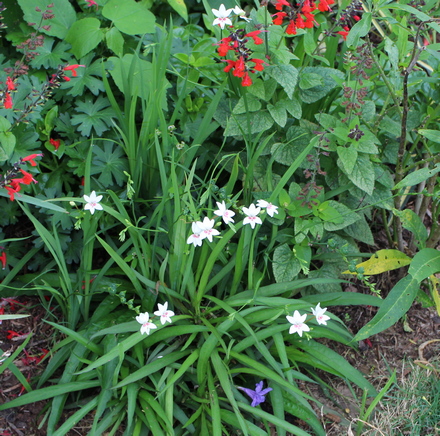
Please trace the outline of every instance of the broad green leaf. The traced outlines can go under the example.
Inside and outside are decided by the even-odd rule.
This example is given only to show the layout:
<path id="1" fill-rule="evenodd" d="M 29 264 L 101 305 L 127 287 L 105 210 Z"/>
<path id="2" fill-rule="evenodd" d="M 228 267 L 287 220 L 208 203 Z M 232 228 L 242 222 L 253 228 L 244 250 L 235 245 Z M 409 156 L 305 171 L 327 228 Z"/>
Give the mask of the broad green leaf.
<path id="1" fill-rule="evenodd" d="M 277 283 L 284 282 L 288 282 L 293 280 L 298 274 L 301 270 L 301 265 L 299 261 L 296 257 L 291 248 L 287 244 L 283 244 L 274 249 L 273 260 L 273 271 L 275 279 Z"/>
<path id="2" fill-rule="evenodd" d="M 413 172 L 408 175 L 395 185 L 394 189 L 400 189 L 407 186 L 413 186 L 418 184 L 426 180 L 436 174 L 440 171 L 440 163 L 437 163 L 435 167 L 431 169 L 425 167 L 420 169 Z"/>
<path id="3" fill-rule="evenodd" d="M 292 140 L 287 143 L 276 143 L 272 145 L 271 149 L 271 153 L 275 161 L 284 165 L 290 166 L 292 162 L 294 162 L 304 149 L 309 143 L 310 139 L 309 132 L 305 129 L 298 126 L 293 126 L 289 131 L 292 136 Z"/>
<path id="4" fill-rule="evenodd" d="M 364 216 L 358 214 L 360 217 L 360 219 L 354 223 L 344 228 L 344 231 L 350 236 L 357 240 L 365 243 L 369 245 L 374 245 L 374 237 L 372 233 L 369 225 Z"/>
<path id="5" fill-rule="evenodd" d="M 287 121 L 287 116 L 286 109 L 281 106 L 278 102 L 275 106 L 271 104 L 268 104 L 267 107 L 268 110 L 274 120 L 279 126 L 284 127 Z"/>
<path id="6" fill-rule="evenodd" d="M 336 211 L 337 215 L 335 214 L 332 215 L 332 219 L 324 220 L 324 228 L 329 231 L 334 231 L 342 229 L 354 223 L 360 219 L 360 216 L 356 213 L 343 204 L 335 201 L 331 199 L 328 203 L 330 207 Z"/>
<path id="7" fill-rule="evenodd" d="M 310 72 L 311 73 L 306 73 L 301 75 L 300 77 L 299 86 L 301 89 L 307 89 L 312 88 L 316 86 L 320 86 L 324 85 L 324 83 L 322 77 L 318 74 Z"/>
<path id="8" fill-rule="evenodd" d="M 188 12 L 184 0 L 168 0 L 168 2 L 173 9 L 186 21 L 188 21 Z"/>
<path id="9" fill-rule="evenodd" d="M 116 28 L 122 32 L 131 35 L 141 35 L 147 33 L 153 33 L 155 29 L 155 17 L 149 10 L 146 3 L 139 3 L 134 0 L 109 0 L 103 8 L 102 13 L 104 17 L 112 21 Z"/>
<path id="10" fill-rule="evenodd" d="M 275 66 L 269 66 L 264 70 L 281 85 L 289 98 L 292 98 L 298 78 L 298 70 L 294 67 L 290 65 L 279 65 Z"/>
<path id="11" fill-rule="evenodd" d="M 245 97 L 241 97 L 240 99 L 234 108 L 232 112 L 232 113 L 236 115 L 240 114 L 244 114 L 248 112 L 255 112 L 260 110 L 261 108 L 261 104 L 258 98 L 256 98 L 251 95 L 246 95 Z"/>
<path id="12" fill-rule="evenodd" d="M 34 23 L 35 28 L 39 26 L 39 31 L 48 35 L 57 37 L 62 40 L 66 35 L 69 29 L 76 20 L 76 13 L 72 5 L 69 0 L 30 0 L 17 0 L 24 14 L 24 18 L 27 23 Z M 44 25 L 49 27 L 46 29 L 39 25 L 42 17 L 42 11 L 47 10 L 49 4 L 54 5 L 49 8 L 55 17 L 44 21 Z"/>
<path id="13" fill-rule="evenodd" d="M 407 209 L 400 211 L 393 209 L 393 213 L 400 218 L 403 227 L 413 233 L 416 239 L 420 242 L 421 246 L 420 248 L 424 248 L 426 240 L 428 239 L 428 234 L 427 230 L 420 217 L 411 209 Z"/>
<path id="14" fill-rule="evenodd" d="M 348 47 L 356 46 L 358 44 L 359 38 L 363 37 L 369 33 L 371 26 L 372 14 L 369 12 L 363 12 L 362 19 L 358 22 L 351 28 L 349 33 L 347 36 L 346 43 Z"/>
<path id="15" fill-rule="evenodd" d="M 417 282 L 420 282 L 428 277 L 433 274 L 440 272 L 440 251 L 432 248 L 424 248 L 416 254 L 411 262 L 408 272 Z"/>
<path id="16" fill-rule="evenodd" d="M 324 67 L 307 67 L 302 70 L 302 74 L 313 73 L 320 76 L 322 80 L 322 85 L 315 86 L 311 88 L 307 89 L 300 89 L 300 99 L 305 103 L 312 103 L 317 101 L 326 96 L 333 89 L 338 85 L 332 76 L 335 76 L 342 80 L 346 77 L 340 70 Z"/>
<path id="17" fill-rule="evenodd" d="M 295 98 L 291 98 L 293 99 L 289 99 L 281 100 L 277 102 L 277 106 L 283 107 L 293 118 L 300 119 L 302 115 L 302 108 L 300 102 Z"/>
<path id="18" fill-rule="evenodd" d="M 123 56 L 123 53 L 124 39 L 120 32 L 116 27 L 111 27 L 113 28 L 109 29 L 105 35 L 106 42 L 109 49 L 113 51 L 117 56 Z"/>
<path id="19" fill-rule="evenodd" d="M 224 136 L 239 136 L 251 134 L 256 134 L 265 131 L 269 130 L 272 126 L 274 122 L 270 114 L 266 111 L 259 111 L 251 115 L 247 114 L 233 115 L 229 118 L 226 128 L 224 132 Z M 251 129 L 249 133 L 248 128 L 248 117 L 250 116 L 249 124 Z"/>
<path id="20" fill-rule="evenodd" d="M 419 128 L 418 133 L 430 140 L 436 143 L 440 143 L 440 131 L 438 130 L 424 129 L 420 129 Z"/>
<path id="21" fill-rule="evenodd" d="M 344 173 L 351 174 L 355 166 L 357 160 L 358 154 L 356 148 L 352 146 L 349 147 L 337 146 L 337 153 L 340 160 L 344 168 Z"/>
<path id="22" fill-rule="evenodd" d="M 351 173 L 347 173 L 341 163 L 338 167 L 344 172 L 351 182 L 363 191 L 372 196 L 374 189 L 375 177 L 374 168 L 372 163 L 368 155 L 362 154 L 358 154 L 358 158 L 353 169 Z"/>
<path id="23" fill-rule="evenodd" d="M 6 161 L 10 159 L 14 151 L 16 143 L 16 139 L 15 135 L 11 132 L 0 132 L 0 162 L 2 162 Z"/>
<path id="24" fill-rule="evenodd" d="M 66 64 L 69 59 L 71 59 L 71 55 L 67 52 L 71 46 L 64 41 L 58 41 L 54 47 L 55 39 L 47 36 L 44 40 L 44 42 L 42 46 L 38 48 L 38 55 L 32 60 L 31 65 L 35 68 L 56 69 L 60 65 Z"/>
<path id="25" fill-rule="evenodd" d="M 71 27 L 66 35 L 65 40 L 71 44 L 73 53 L 78 60 L 98 46 L 104 36 L 103 32 L 100 28 L 100 21 L 95 18 L 85 18 L 75 22 Z"/>
<path id="26" fill-rule="evenodd" d="M 411 258 L 405 254 L 398 250 L 392 249 L 383 249 L 385 250 L 380 250 L 373 254 L 370 259 L 364 262 L 360 263 L 355 266 L 358 268 L 364 268 L 364 275 L 374 275 L 393 270 L 407 265 L 411 263 Z M 348 270 L 343 272 L 343 274 L 351 274 Z"/>
<path id="27" fill-rule="evenodd" d="M 363 327 L 361 329 L 353 339 L 357 341 L 365 339 L 373 335 L 381 332 L 395 324 L 410 308 L 416 296 L 419 289 L 419 282 L 410 275 L 407 275 L 396 284 L 387 296 L 379 310 L 372 320 Z"/>

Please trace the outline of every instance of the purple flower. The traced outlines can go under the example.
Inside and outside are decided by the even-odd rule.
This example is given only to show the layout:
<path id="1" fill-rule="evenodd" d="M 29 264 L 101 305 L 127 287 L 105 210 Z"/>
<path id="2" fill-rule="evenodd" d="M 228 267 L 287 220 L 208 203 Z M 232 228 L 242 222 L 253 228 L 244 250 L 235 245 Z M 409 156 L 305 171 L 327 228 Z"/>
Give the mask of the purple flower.
<path id="1" fill-rule="evenodd" d="M 269 387 L 263 390 L 262 391 L 263 385 L 263 381 L 260 381 L 260 382 L 256 384 L 256 389 L 254 390 L 246 388 L 240 387 L 236 387 L 239 389 L 245 392 L 252 400 L 251 407 L 255 407 L 265 401 L 265 395 L 271 391 L 273 389 Z"/>

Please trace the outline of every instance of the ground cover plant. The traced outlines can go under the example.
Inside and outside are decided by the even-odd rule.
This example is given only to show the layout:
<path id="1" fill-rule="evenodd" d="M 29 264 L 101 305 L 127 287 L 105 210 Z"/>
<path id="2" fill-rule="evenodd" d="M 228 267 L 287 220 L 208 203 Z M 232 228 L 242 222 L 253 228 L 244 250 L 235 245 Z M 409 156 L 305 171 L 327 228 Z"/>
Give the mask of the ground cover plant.
<path id="1" fill-rule="evenodd" d="M 436 3 L 372 1 L 336 4 L 331 0 L 245 4 L 170 0 L 166 3 L 128 0 L 26 2 L 2 6 L 0 145 L 0 175 L 1 320 L 12 319 L 13 296 L 38 295 L 47 309 L 47 323 L 61 335 L 49 350 L 42 349 L 37 361 L 47 362 L 43 373 L 27 381 L 14 362 L 31 335 L 10 331 L 25 340 L 15 353 L 4 357 L 0 371 L 12 371 L 24 388 L 21 396 L 0 406 L 1 410 L 49 399 L 42 423 L 48 435 L 64 435 L 86 415 L 94 417 L 88 434 L 164 435 L 209 434 L 288 435 L 326 434 L 318 400 L 299 388 L 300 381 L 324 385 L 323 372 L 359 388 L 375 405 L 387 391 L 377 392 L 361 373 L 328 345 L 332 340 L 352 347 L 398 322 L 416 298 L 440 312 L 437 275 L 440 270 L 439 189 L 438 29 Z M 331 309 L 339 304 L 378 306 L 377 315 L 353 336 Z M 400 275 L 384 299 L 372 276 L 401 267 Z M 369 293 L 343 292 L 348 280 L 358 280 Z M 387 246 L 376 249 L 375 234 L 384 233 Z M 62 413 L 66 407 L 75 411 L 67 420 Z"/>

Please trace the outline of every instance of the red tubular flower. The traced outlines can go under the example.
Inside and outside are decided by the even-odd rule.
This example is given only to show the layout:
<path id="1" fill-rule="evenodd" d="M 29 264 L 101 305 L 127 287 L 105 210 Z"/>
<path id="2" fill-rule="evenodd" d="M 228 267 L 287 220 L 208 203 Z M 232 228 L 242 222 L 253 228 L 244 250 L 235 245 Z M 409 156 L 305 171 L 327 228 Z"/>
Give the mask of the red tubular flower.
<path id="1" fill-rule="evenodd" d="M 37 165 L 34 159 L 37 157 L 42 156 L 44 155 L 42 154 L 33 154 L 20 159 L 24 162 L 29 161 L 32 166 L 36 166 Z"/>
<path id="2" fill-rule="evenodd" d="M 4 107 L 6 109 L 12 109 L 13 105 L 12 97 L 11 96 L 9 92 L 5 92 Z"/>
<path id="3" fill-rule="evenodd" d="M 336 32 L 336 33 L 342 36 L 344 40 L 346 40 L 349 32 L 347 31 L 340 31 Z"/>
<path id="4" fill-rule="evenodd" d="M 75 70 L 79 67 L 85 67 L 85 65 L 74 64 L 74 65 L 67 66 L 62 69 L 65 71 L 70 71 L 72 72 L 72 76 L 75 77 L 77 76 L 77 71 Z M 63 78 L 67 81 L 70 81 L 70 78 L 66 76 Z"/>
<path id="5" fill-rule="evenodd" d="M 226 60 L 224 61 L 228 63 L 228 65 L 224 68 L 224 72 L 228 72 L 233 68 L 235 68 L 236 61 L 230 60 Z"/>
<path id="6" fill-rule="evenodd" d="M 17 89 L 16 88 L 13 80 L 8 76 L 6 82 L 7 89 L 10 91 L 13 90 Z"/>
<path id="7" fill-rule="evenodd" d="M 226 56 L 229 50 L 233 50 L 233 47 L 230 46 L 230 41 L 231 43 L 232 39 L 233 38 L 227 37 L 221 40 L 219 44 L 218 53 L 221 56 Z"/>
<path id="8" fill-rule="evenodd" d="M 25 184 L 29 186 L 32 182 L 37 183 L 37 181 L 33 178 L 31 174 L 27 172 L 22 169 L 20 169 L 24 177 L 20 179 L 16 179 L 21 181 L 19 182 Z"/>
<path id="9" fill-rule="evenodd" d="M 248 73 L 246 72 L 243 77 L 242 83 L 242 86 L 250 86 L 252 85 L 252 81 Z"/>
<path id="10" fill-rule="evenodd" d="M 277 3 L 275 5 L 276 10 L 282 11 L 283 6 L 291 6 L 290 3 L 285 0 L 277 0 Z"/>
<path id="11" fill-rule="evenodd" d="M 259 59 L 250 59 L 249 61 L 255 63 L 254 70 L 259 71 L 263 71 L 264 69 L 264 64 L 266 64 L 267 63 L 263 60 Z"/>
<path id="12" fill-rule="evenodd" d="M 245 35 L 247 37 L 251 37 L 256 45 L 263 44 L 264 40 L 257 36 L 258 35 L 261 33 L 261 30 L 255 30 L 257 31 L 253 31 Z"/>
<path id="13" fill-rule="evenodd" d="M 52 145 L 55 147 L 55 151 L 56 149 L 57 151 L 60 146 L 60 140 L 58 140 L 50 139 L 49 141 L 51 145 Z"/>
<path id="14" fill-rule="evenodd" d="M 361 17 L 357 15 L 354 15 L 352 16 L 355 21 L 360 21 L 361 19 Z"/>
<path id="15" fill-rule="evenodd" d="M 301 28 L 301 29 L 305 28 L 305 23 L 301 15 L 302 14 L 298 14 L 295 23 L 297 28 Z"/>
<path id="16" fill-rule="evenodd" d="M 272 16 L 277 18 L 273 19 L 273 24 L 276 25 L 282 25 L 285 17 L 287 16 L 287 13 L 283 12 L 279 12 L 275 14 Z"/>
<path id="17" fill-rule="evenodd" d="M 287 27 L 286 32 L 286 33 L 290 35 L 296 35 L 297 31 L 296 30 L 297 28 L 295 23 L 292 19 Z"/>
<path id="18" fill-rule="evenodd" d="M 21 188 L 19 184 L 16 188 L 9 187 L 7 186 L 5 187 L 8 192 L 11 201 L 14 201 L 15 197 L 15 194 L 19 192 Z"/>
<path id="19" fill-rule="evenodd" d="M 233 75 L 237 77 L 243 77 L 243 76 L 245 73 L 245 63 L 243 57 L 244 56 L 240 56 L 238 60 L 236 61 Z"/>
<path id="20" fill-rule="evenodd" d="M 7 262 L 6 252 L 3 252 L 1 256 L 0 257 L 0 261 L 2 265 L 2 269 L 4 270 L 6 268 Z"/>
<path id="21" fill-rule="evenodd" d="M 334 0 L 319 0 L 318 9 L 322 12 L 331 11 L 331 9 L 330 5 L 333 4 L 334 4 Z"/>

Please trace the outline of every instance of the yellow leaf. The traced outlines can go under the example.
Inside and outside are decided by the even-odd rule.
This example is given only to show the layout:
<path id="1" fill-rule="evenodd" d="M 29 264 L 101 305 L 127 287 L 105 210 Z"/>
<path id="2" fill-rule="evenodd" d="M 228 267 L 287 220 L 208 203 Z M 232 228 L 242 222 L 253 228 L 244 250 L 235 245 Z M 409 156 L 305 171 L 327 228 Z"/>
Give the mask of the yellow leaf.
<path id="1" fill-rule="evenodd" d="M 364 269 L 364 275 L 373 275 L 378 274 L 396 269 L 407 265 L 411 262 L 411 258 L 406 255 L 399 250 L 391 249 L 383 249 L 385 250 L 380 250 L 373 254 L 370 259 L 355 266 L 358 268 L 363 267 Z M 348 271 L 342 273 L 345 274 L 356 274 Z"/>

